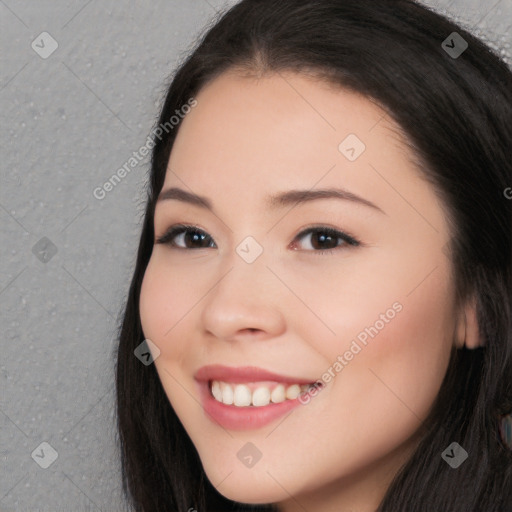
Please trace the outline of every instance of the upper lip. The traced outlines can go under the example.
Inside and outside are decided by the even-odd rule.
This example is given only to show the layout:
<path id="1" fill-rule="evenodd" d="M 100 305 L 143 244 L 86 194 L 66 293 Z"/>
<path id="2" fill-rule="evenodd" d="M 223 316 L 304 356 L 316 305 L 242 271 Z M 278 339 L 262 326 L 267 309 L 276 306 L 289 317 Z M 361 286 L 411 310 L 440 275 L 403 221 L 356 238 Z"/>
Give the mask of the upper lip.
<path id="1" fill-rule="evenodd" d="M 229 367 L 221 365 L 208 365 L 200 368 L 194 375 L 195 379 L 199 381 L 208 381 L 213 380 L 235 383 L 267 381 L 272 381 L 295 384 L 311 384 L 313 381 L 297 377 L 281 375 L 277 374 L 261 368 L 251 366 L 237 367 Z"/>

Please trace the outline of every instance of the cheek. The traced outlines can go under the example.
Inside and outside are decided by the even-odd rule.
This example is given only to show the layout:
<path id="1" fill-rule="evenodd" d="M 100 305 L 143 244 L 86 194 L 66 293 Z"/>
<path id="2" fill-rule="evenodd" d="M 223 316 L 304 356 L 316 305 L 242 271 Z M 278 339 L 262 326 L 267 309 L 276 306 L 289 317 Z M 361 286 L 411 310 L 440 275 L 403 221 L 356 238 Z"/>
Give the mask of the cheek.
<path id="1" fill-rule="evenodd" d="M 426 418 L 439 390 L 447 368 L 453 343 L 454 315 L 446 278 L 440 273 L 408 296 L 401 296 L 391 290 L 387 297 L 396 298 L 403 308 L 387 323 L 376 323 L 380 313 L 384 313 L 390 304 L 382 303 L 381 309 L 374 309 L 373 304 L 368 305 L 374 314 L 365 325 L 375 327 L 358 332 L 367 334 L 366 344 L 353 337 L 361 349 L 334 380 L 333 392 L 344 405 L 345 414 L 350 414 L 356 424 L 362 427 L 356 435 L 362 439 L 374 437 L 376 443 L 374 447 L 376 451 L 410 436 Z M 347 341 L 343 349 L 348 349 L 351 341 Z M 372 426 L 377 418 L 378 428 Z M 382 441 L 376 442 L 380 435 Z M 356 331 L 355 324 L 351 330 Z"/>
<path id="2" fill-rule="evenodd" d="M 385 454 L 411 437 L 425 420 L 438 393 L 447 368 L 453 343 L 455 316 L 449 285 L 450 281 L 445 269 L 434 274 L 412 293 L 404 294 L 403 283 L 389 283 L 387 287 L 366 295 L 367 300 L 363 303 L 358 300 L 346 301 L 344 310 L 338 309 L 338 319 L 342 310 L 343 316 L 336 325 L 335 330 L 343 334 L 338 336 L 338 341 L 327 348 L 327 343 L 322 349 L 330 363 L 332 377 L 324 391 L 319 392 L 318 416 L 331 419 L 326 436 L 332 439 L 341 436 L 357 449 L 353 457 L 363 463 Z M 388 322 L 380 319 L 387 313 Z M 344 359 L 341 364 L 338 355 Z"/>
<path id="3" fill-rule="evenodd" d="M 417 289 L 405 296 L 400 297 L 399 301 L 404 309 L 396 315 L 376 338 L 368 355 L 368 364 L 382 371 L 387 379 L 400 390 L 405 398 L 410 396 L 413 404 L 413 397 L 418 396 L 417 391 L 410 389 L 412 385 L 420 387 L 425 395 L 435 395 L 445 373 L 453 344 L 453 337 L 455 329 L 455 311 L 449 286 L 449 277 L 446 273 L 440 272 L 431 276 Z"/>
<path id="4" fill-rule="evenodd" d="M 180 327 L 180 323 L 195 302 L 192 288 L 183 275 L 181 276 L 169 270 L 161 260 L 158 254 L 153 254 L 147 267 L 142 283 L 139 304 L 141 323 L 144 335 L 156 344 L 161 352 L 160 357 L 155 362 L 158 367 L 159 362 L 170 358 L 175 360 L 184 348 L 175 342 L 176 334 Z"/>

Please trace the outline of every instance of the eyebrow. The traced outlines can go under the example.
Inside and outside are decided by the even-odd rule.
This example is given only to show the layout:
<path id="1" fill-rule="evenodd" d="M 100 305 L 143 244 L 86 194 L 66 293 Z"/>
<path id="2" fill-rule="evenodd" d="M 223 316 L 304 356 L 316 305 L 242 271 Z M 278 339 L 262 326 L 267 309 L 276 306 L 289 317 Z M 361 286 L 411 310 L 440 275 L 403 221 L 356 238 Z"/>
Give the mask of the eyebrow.
<path id="1" fill-rule="evenodd" d="M 383 210 L 373 203 L 344 189 L 336 188 L 330 188 L 328 189 L 302 190 L 292 190 L 269 196 L 267 200 L 267 208 L 272 209 L 283 208 L 287 206 L 301 204 L 320 199 L 337 199 L 355 202 L 372 208 L 385 214 Z M 176 200 L 184 202 L 212 211 L 214 211 L 212 203 L 208 198 L 184 190 L 176 187 L 172 187 L 161 192 L 156 203 L 167 200 Z"/>

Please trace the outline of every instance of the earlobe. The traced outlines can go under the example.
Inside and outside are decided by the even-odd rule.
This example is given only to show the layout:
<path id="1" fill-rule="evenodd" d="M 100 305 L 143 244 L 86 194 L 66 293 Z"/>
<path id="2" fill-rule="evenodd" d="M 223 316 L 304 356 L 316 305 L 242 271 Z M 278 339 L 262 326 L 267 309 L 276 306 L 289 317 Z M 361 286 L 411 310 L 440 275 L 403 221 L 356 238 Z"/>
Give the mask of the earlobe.
<path id="1" fill-rule="evenodd" d="M 476 300 L 474 297 L 467 302 L 460 314 L 459 323 L 457 327 L 455 344 L 457 348 L 475 349 L 485 345 L 484 341 L 480 333 L 477 318 Z"/>

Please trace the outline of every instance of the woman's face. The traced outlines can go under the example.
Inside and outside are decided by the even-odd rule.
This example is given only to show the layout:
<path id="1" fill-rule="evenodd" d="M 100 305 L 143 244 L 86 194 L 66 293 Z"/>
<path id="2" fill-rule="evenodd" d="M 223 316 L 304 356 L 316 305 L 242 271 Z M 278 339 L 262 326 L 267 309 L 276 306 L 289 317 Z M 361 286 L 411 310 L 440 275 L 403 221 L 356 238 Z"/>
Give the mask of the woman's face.
<path id="1" fill-rule="evenodd" d="M 369 99 L 290 72 L 254 80 L 226 72 L 200 91 L 196 105 L 183 120 L 172 151 L 162 192 L 175 188 L 207 198 L 212 209 L 179 198 L 176 193 L 158 201 L 155 212 L 155 233 L 158 240 L 175 224 L 190 224 L 195 227 L 154 246 L 141 289 L 140 310 L 144 334 L 161 352 L 154 362 L 165 392 L 197 450 L 209 479 L 226 498 L 247 503 L 281 502 L 284 510 L 329 510 L 334 502 L 356 512 L 372 510 L 380 501 L 395 472 L 417 445 L 419 429 L 440 389 L 458 329 L 450 262 L 443 249 L 451 237 L 440 201 L 410 161 L 411 150 L 401 141 L 395 124 Z M 255 367 L 278 374 L 291 399 L 298 390 L 292 383 L 324 382 L 323 390 L 284 401 L 278 380 L 246 374 L 196 374 L 205 366 Z M 229 402 L 232 389 L 239 400 L 276 400 L 267 406 L 221 404 L 209 394 L 207 378 L 231 383 L 218 385 L 217 396 Z M 293 191 L 305 191 L 284 201 L 269 199 Z M 318 190 L 342 190 L 339 196 L 318 194 Z"/>

